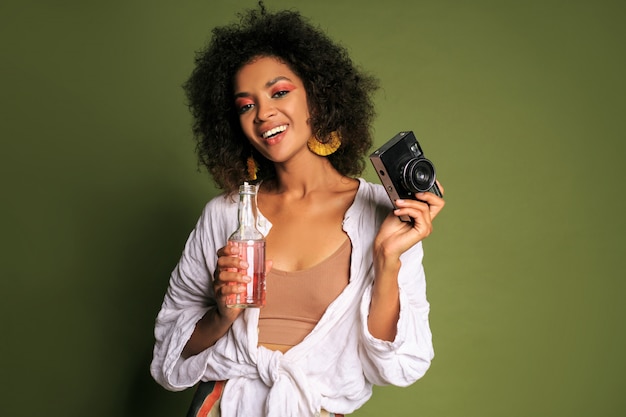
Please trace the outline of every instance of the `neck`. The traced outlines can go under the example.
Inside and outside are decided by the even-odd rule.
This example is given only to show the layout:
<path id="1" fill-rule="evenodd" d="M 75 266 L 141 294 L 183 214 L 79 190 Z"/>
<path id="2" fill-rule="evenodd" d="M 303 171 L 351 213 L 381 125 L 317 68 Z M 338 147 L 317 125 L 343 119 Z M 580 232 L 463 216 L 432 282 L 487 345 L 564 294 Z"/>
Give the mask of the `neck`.
<path id="1" fill-rule="evenodd" d="M 291 194 L 295 196 L 304 196 L 311 192 L 334 188 L 340 183 L 348 179 L 335 169 L 327 158 L 312 155 L 304 161 L 290 161 L 287 163 L 276 164 L 276 178 L 271 188 L 270 192 L 286 194 Z"/>

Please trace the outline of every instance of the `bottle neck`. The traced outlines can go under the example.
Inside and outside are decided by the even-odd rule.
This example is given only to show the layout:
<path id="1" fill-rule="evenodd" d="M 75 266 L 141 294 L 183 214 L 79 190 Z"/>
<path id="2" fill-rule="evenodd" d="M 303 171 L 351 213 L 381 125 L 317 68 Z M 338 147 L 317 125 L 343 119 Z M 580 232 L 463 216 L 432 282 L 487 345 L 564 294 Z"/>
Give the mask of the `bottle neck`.
<path id="1" fill-rule="evenodd" d="M 245 193 L 240 194 L 240 198 L 238 214 L 239 226 L 245 228 L 256 228 L 256 195 Z"/>
<path id="2" fill-rule="evenodd" d="M 237 229 L 230 238 L 232 240 L 258 240 L 263 239 L 263 235 L 256 229 L 257 215 L 256 192 L 256 186 L 245 184 L 240 187 L 238 213 L 238 219 L 239 223 Z"/>

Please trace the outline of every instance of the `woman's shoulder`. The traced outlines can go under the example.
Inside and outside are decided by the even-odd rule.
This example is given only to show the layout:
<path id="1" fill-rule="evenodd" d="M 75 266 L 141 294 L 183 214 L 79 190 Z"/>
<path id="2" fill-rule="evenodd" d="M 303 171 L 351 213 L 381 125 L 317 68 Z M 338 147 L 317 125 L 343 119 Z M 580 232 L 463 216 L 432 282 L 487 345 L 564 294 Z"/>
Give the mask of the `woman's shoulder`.
<path id="1" fill-rule="evenodd" d="M 218 239 L 223 236 L 227 236 L 235 229 L 237 220 L 237 210 L 238 202 L 235 196 L 224 193 L 221 193 L 209 199 L 205 204 L 197 221 L 195 228 L 196 233 L 200 233 L 200 235 L 207 239 Z"/>
<path id="2" fill-rule="evenodd" d="M 363 178 L 359 178 L 360 183 L 355 202 L 361 204 L 368 206 L 372 206 L 384 208 L 386 210 L 392 208 L 392 204 L 384 187 L 380 184 L 370 182 Z"/>
<path id="3" fill-rule="evenodd" d="M 347 218 L 358 219 L 358 223 L 370 223 L 375 226 L 381 222 L 393 208 L 388 196 L 383 186 L 379 184 L 372 183 L 362 178 L 359 178 L 360 184 L 354 201 L 347 214 Z"/>
<path id="4" fill-rule="evenodd" d="M 369 242 L 377 231 L 380 225 L 391 210 L 392 206 L 390 201 L 383 186 L 372 183 L 362 178 L 359 178 L 359 187 L 353 203 L 346 213 L 344 220 L 344 229 L 350 236 L 353 242 L 360 241 Z"/>

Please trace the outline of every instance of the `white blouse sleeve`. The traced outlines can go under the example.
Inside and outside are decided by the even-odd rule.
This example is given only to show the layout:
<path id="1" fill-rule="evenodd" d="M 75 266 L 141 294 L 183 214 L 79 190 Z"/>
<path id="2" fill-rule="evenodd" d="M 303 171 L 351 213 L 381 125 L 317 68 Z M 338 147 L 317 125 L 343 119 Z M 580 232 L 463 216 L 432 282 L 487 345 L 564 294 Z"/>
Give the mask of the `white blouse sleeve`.
<path id="1" fill-rule="evenodd" d="M 193 333 L 196 324 L 208 310 L 215 307 L 212 279 L 217 259 L 216 250 L 227 241 L 219 241 L 223 231 L 210 229 L 217 224 L 221 230 L 226 219 L 216 222 L 212 218 L 221 211 L 219 205 L 209 201 L 188 239 L 180 260 L 170 277 L 169 285 L 155 323 L 155 343 L 150 371 L 154 379 L 166 389 L 176 391 L 191 387 L 201 379 L 206 366 L 206 361 L 201 354 L 185 359 L 181 357 L 182 350 Z"/>
<path id="2" fill-rule="evenodd" d="M 369 283 L 365 289 L 360 306 L 360 334 L 359 353 L 367 381 L 377 385 L 385 385 L 408 386 L 423 376 L 428 369 L 434 354 L 428 317 L 430 308 L 426 295 L 426 281 L 422 264 L 423 254 L 422 242 L 419 242 L 400 256 L 401 266 L 398 278 L 400 302 L 400 312 L 395 340 L 391 342 L 378 339 L 370 334 L 367 322 L 371 300 L 373 281 L 373 267 L 367 271 Z M 372 185 L 370 194 L 365 198 L 360 210 L 363 218 L 359 223 L 359 240 L 372 242 L 386 216 L 393 208 L 382 186 Z M 372 264 L 371 246 L 367 246 L 360 255 L 363 259 L 356 259 L 362 263 Z"/>
<path id="3" fill-rule="evenodd" d="M 424 270 L 421 262 L 423 257 L 421 241 L 401 256 L 402 266 L 399 273 L 398 279 L 400 291 L 400 313 L 395 341 L 391 342 L 377 339 L 369 333 L 367 322 L 371 298 L 372 287 L 367 288 L 361 303 L 361 313 L 362 339 L 360 352 L 366 377 L 371 383 L 378 385 L 392 384 L 398 386 L 408 386 L 423 376 L 428 369 L 434 354 L 432 343 L 432 337 L 428 320 L 429 310 L 429 304 L 426 298 L 426 284 Z"/>

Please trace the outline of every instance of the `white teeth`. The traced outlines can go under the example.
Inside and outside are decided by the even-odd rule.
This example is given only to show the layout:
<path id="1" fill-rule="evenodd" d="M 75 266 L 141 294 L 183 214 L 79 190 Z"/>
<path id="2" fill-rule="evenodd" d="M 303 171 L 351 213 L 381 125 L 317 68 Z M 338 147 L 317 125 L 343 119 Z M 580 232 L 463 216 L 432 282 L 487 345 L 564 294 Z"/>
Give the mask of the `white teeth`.
<path id="1" fill-rule="evenodd" d="M 262 136 L 265 139 L 274 135 L 281 132 L 285 131 L 287 127 L 286 125 L 282 125 L 284 126 L 279 126 L 269 130 L 263 133 Z"/>

